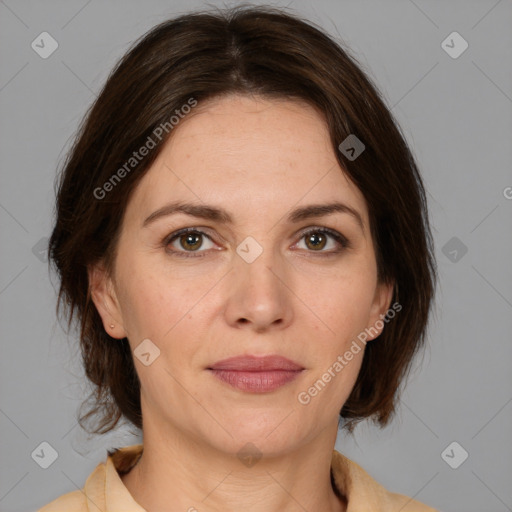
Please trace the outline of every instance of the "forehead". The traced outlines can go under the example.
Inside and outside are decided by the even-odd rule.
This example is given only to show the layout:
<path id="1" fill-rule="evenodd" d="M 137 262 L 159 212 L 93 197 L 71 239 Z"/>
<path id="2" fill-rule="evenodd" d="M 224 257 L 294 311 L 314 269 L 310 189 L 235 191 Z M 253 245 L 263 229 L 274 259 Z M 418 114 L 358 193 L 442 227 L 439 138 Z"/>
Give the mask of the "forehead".
<path id="1" fill-rule="evenodd" d="M 306 152 L 318 159 L 326 159 L 335 162 L 334 154 L 330 143 L 327 125 L 321 113 L 304 101 L 297 99 L 274 99 L 257 96 L 248 96 L 232 94 L 204 102 L 195 108 L 190 114 L 182 119 L 169 140 L 169 146 L 191 146 L 196 144 L 195 150 L 200 151 L 214 148 L 225 151 L 232 151 L 238 156 L 242 153 L 276 156 L 278 152 L 287 151 L 285 155 L 288 162 L 293 154 L 302 155 Z"/>
<path id="2" fill-rule="evenodd" d="M 131 207 L 147 212 L 175 199 L 222 204 L 228 209 L 254 212 L 271 211 L 277 213 L 299 204 L 319 203 L 329 201 L 342 201 L 359 210 L 366 225 L 367 214 L 365 200 L 358 188 L 349 180 L 337 161 L 325 120 L 316 109 L 302 101 L 232 95 L 211 100 L 197 106 L 177 124 L 157 158 L 139 184 L 131 202 Z"/>

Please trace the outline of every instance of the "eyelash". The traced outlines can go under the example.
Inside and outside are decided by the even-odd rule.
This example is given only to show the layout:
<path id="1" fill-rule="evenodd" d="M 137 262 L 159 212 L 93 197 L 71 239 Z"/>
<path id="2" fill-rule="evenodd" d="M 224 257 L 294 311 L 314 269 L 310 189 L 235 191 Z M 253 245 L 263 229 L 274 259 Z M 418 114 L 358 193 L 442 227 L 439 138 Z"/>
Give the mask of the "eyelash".
<path id="1" fill-rule="evenodd" d="M 332 237 L 341 247 L 339 249 L 328 251 L 316 251 L 310 250 L 306 251 L 321 257 L 327 257 L 336 255 L 340 253 L 344 250 L 351 247 L 349 240 L 340 233 L 334 230 L 327 228 L 311 228 L 306 231 L 301 233 L 299 241 L 311 234 L 318 233 Z M 192 233 L 196 233 L 206 237 L 213 241 L 209 235 L 203 231 L 197 228 L 183 228 L 165 237 L 162 243 L 166 249 L 172 242 L 183 234 Z M 193 258 L 204 257 L 207 251 L 193 251 L 177 250 L 173 249 L 168 252 L 179 257 L 188 258 Z"/>

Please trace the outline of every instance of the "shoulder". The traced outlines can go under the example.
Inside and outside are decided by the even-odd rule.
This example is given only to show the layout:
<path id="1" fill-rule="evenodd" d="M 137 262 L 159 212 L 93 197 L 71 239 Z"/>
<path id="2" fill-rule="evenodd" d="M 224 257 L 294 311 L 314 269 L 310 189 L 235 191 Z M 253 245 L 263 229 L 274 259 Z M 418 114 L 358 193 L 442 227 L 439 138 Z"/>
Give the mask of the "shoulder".
<path id="1" fill-rule="evenodd" d="M 95 507 L 100 507 L 100 510 L 104 510 L 104 503 L 105 473 L 106 463 L 103 462 L 97 465 L 97 466 L 88 477 L 83 488 L 64 494 L 37 510 L 37 512 L 90 512 L 89 505 L 92 503 Z"/>
<path id="2" fill-rule="evenodd" d="M 123 485 L 120 475 L 129 471 L 142 455 L 143 445 L 139 444 L 107 451 L 107 456 L 104 462 L 99 463 L 87 479 L 83 488 L 63 495 L 37 510 L 37 512 L 87 512 L 99 510 L 103 511 L 110 510 L 139 510 L 128 491 Z"/>
<path id="3" fill-rule="evenodd" d="M 82 491 L 77 490 L 63 495 L 37 510 L 37 512 L 89 512 L 87 506 L 86 499 Z"/>
<path id="4" fill-rule="evenodd" d="M 347 512 L 365 510 L 365 512 L 405 512 L 438 512 L 437 510 L 402 494 L 394 493 L 387 490 L 367 473 L 362 467 L 334 449 L 332 458 L 331 469 L 333 480 L 339 492 L 347 498 L 348 504 Z"/>
<path id="5" fill-rule="evenodd" d="M 399 510 L 402 512 L 439 512 L 438 510 L 427 505 L 402 494 L 392 493 L 387 491 L 387 499 L 389 503 L 388 507 L 390 511 L 393 510 Z"/>

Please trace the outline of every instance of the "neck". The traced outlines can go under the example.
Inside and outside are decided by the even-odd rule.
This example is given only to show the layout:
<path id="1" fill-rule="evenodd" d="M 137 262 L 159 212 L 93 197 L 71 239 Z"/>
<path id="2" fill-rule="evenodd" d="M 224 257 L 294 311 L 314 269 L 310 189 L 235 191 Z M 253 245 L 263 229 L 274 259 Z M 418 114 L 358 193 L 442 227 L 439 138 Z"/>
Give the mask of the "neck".
<path id="1" fill-rule="evenodd" d="M 167 512 L 178 510 L 193 512 L 205 512 L 249 509 L 253 512 L 285 512 L 309 510 L 322 510 L 330 512 L 346 512 L 346 499 L 338 496 L 331 484 L 330 470 L 332 453 L 337 431 L 332 435 L 328 432 L 295 450 L 278 457 L 267 458 L 263 457 L 255 463 L 249 459 L 240 460 L 237 455 L 218 451 L 210 446 L 178 434 L 172 437 L 173 441 L 165 440 L 144 428 L 144 451 L 137 465 L 127 474 L 121 477 L 124 484 L 137 503 L 149 512 Z"/>

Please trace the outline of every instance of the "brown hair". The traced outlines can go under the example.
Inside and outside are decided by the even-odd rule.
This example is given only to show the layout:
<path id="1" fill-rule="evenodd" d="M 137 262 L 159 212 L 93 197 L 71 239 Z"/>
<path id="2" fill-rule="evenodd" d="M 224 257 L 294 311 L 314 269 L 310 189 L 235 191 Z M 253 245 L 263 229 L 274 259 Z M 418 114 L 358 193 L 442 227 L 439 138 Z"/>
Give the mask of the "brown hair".
<path id="1" fill-rule="evenodd" d="M 58 183 L 55 226 L 49 242 L 50 263 L 54 264 L 60 279 L 57 314 L 62 302 L 67 306 L 68 330 L 74 318 L 79 322 L 81 351 L 86 375 L 94 386 L 89 411 L 78 419 L 84 430 L 86 420 L 99 417 L 90 432 L 106 433 L 123 417 L 142 429 L 139 382 L 128 341 L 111 338 L 106 332 L 90 295 L 87 268 L 100 261 L 112 273 L 121 222 L 131 194 L 154 160 L 169 135 L 157 140 L 154 148 L 101 197 L 96 191 L 111 179 L 133 155 L 171 116 L 192 98 L 199 102 L 231 93 L 262 95 L 270 98 L 302 99 L 323 113 L 339 163 L 364 196 L 367 202 L 380 282 L 395 283 L 393 300 L 403 307 L 375 341 L 368 344 L 355 386 L 340 412 L 350 433 L 357 422 L 370 417 L 384 427 L 394 414 L 402 380 L 408 375 L 413 357 L 424 342 L 437 277 L 424 188 L 417 166 L 399 127 L 375 87 L 349 52 L 310 22 L 273 7 L 244 5 L 229 9 L 194 12 L 161 23 L 137 41 L 116 66 L 85 117 L 67 157 Z M 346 157 L 337 147 L 352 133 L 365 144 L 365 151 L 356 159 Z"/>

